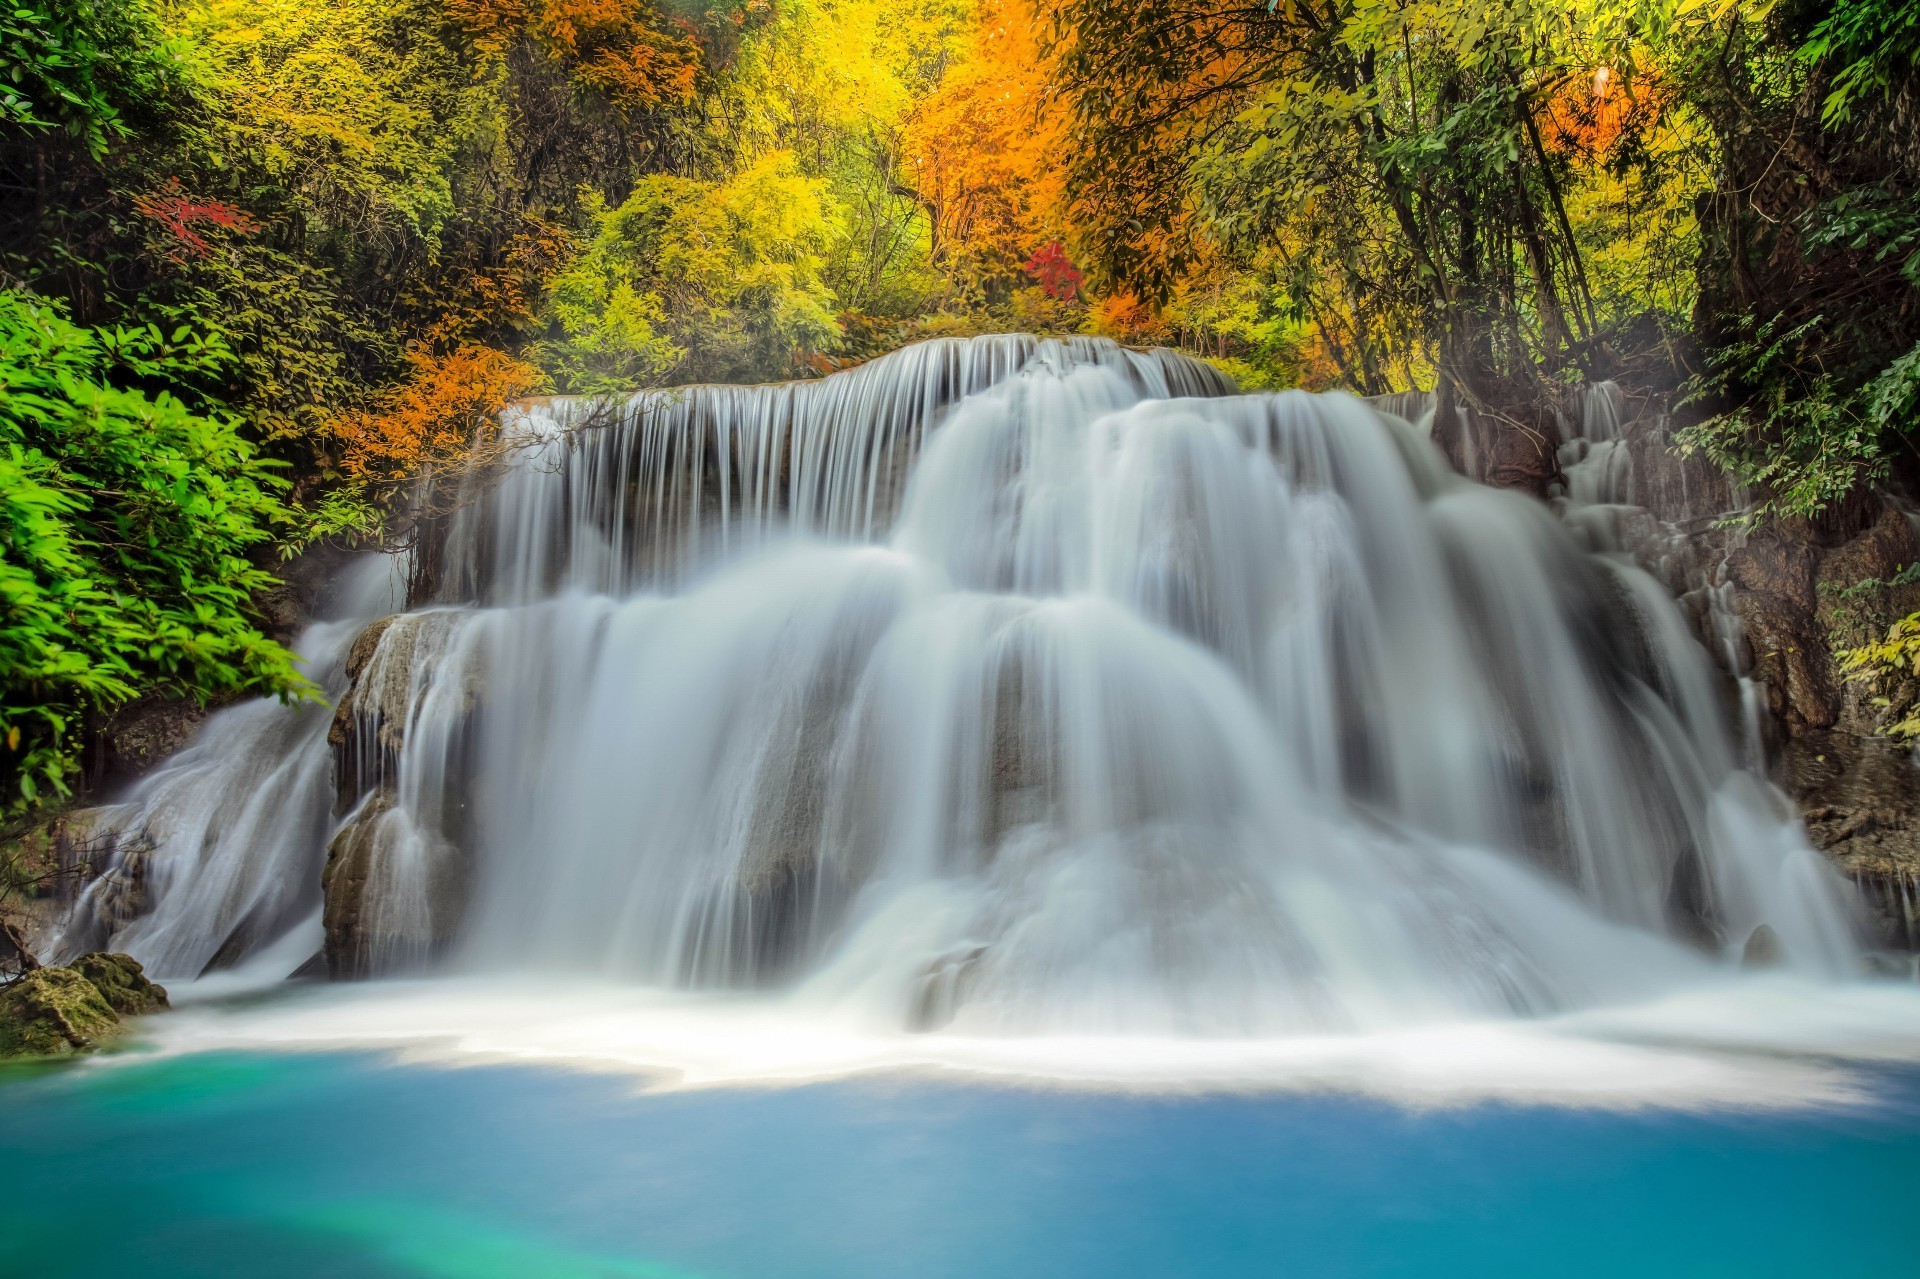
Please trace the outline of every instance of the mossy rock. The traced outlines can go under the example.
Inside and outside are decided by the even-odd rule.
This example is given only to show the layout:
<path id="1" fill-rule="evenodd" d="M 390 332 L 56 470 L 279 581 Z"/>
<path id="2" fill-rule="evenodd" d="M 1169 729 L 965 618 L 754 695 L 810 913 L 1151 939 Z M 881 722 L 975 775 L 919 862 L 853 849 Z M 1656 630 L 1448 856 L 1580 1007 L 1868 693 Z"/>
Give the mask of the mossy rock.
<path id="1" fill-rule="evenodd" d="M 69 966 L 93 984 L 116 1013 L 122 1016 L 138 1015 L 165 1010 L 170 1007 L 165 989 L 146 978 L 141 964 L 127 954 L 96 952 L 81 957 Z"/>
<path id="2" fill-rule="evenodd" d="M 82 957 L 69 966 L 37 969 L 0 991 L 0 1057 L 64 1055 L 91 1051 L 119 1030 L 120 1018 L 168 1009 L 167 991 L 147 979 L 139 962 L 121 953 L 93 953 Z"/>
<path id="3" fill-rule="evenodd" d="M 117 1029 L 119 1018 L 98 986 L 72 968 L 46 968 L 33 971 L 0 992 L 0 1057 L 60 1055 L 90 1051 Z"/>

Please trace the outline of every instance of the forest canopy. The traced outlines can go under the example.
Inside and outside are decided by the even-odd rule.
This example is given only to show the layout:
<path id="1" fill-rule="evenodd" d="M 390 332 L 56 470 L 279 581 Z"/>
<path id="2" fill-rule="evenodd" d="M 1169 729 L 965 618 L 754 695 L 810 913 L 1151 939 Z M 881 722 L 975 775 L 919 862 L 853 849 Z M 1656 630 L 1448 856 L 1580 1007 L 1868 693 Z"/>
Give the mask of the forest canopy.
<path id="1" fill-rule="evenodd" d="M 303 679 L 253 611 L 276 557 L 321 540 L 380 539 L 422 472 L 458 464 L 516 395 L 819 376 L 921 337 L 994 331 L 1083 332 L 1178 348 L 1217 363 L 1246 386 L 1435 391 L 1439 441 L 1453 456 L 1491 455 L 1489 440 L 1456 437 L 1536 421 L 1581 383 L 1608 377 L 1673 397 L 1688 421 L 1678 440 L 1753 491 L 1752 519 L 1821 519 L 1909 462 L 1920 406 L 1920 130 L 1914 85 L 1920 18 L 1903 0 L 1509 0 L 393 0 L 23 0 L 0 20 L 0 430 L 6 431 L 0 802 L 20 810 L 71 784 L 88 728 L 148 692 L 214 701 L 244 692 L 302 696 Z"/>

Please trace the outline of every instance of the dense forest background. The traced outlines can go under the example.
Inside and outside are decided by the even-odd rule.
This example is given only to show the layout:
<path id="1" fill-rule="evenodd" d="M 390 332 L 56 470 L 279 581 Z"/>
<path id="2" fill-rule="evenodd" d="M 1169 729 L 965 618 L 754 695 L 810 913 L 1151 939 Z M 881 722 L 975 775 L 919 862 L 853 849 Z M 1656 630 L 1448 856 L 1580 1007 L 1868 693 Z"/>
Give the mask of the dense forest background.
<path id="1" fill-rule="evenodd" d="M 924 337 L 994 331 L 1083 332 L 1177 347 L 1220 364 L 1245 386 L 1437 391 L 1439 443 L 1455 456 L 1503 457 L 1499 436 L 1530 439 L 1583 382 L 1609 377 L 1680 406 L 1678 445 L 1723 467 L 1755 496 L 1747 523 L 1836 520 L 1862 494 L 1907 476 L 1920 423 L 1920 9 L 1901 0 L 1563 0 L 432 0 L 18 0 L 0 22 L 0 801 L 15 816 L 66 794 L 83 776 L 89 738 L 129 701 L 312 693 L 257 611 L 279 563 L 309 545 L 390 538 L 420 477 L 498 447 L 492 415 L 515 395 L 818 376 Z M 1857 661 L 1867 669 L 1916 663 L 1920 619 L 1908 619 Z M 1522 457 L 1499 481 L 1538 485 Z"/>

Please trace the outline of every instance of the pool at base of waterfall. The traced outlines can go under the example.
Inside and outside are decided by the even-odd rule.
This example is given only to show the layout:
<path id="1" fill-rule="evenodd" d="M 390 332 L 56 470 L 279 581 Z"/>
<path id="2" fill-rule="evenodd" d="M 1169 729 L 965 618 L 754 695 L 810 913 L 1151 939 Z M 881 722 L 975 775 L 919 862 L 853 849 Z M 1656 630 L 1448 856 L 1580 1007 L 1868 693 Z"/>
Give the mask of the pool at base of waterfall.
<path id="1" fill-rule="evenodd" d="M 1111 1045 L 1013 1040 L 998 1051 L 928 1035 L 864 1041 L 804 1016 L 784 1025 L 766 1008 L 587 990 L 492 997 L 426 982 L 227 998 L 146 1022 L 126 1049 L 75 1063 L 0 1069 L 0 1157 L 13 1175 L 0 1207 L 0 1275 L 41 1278 L 232 1276 L 475 1279 L 1025 1279 L 1318 1276 L 1739 1276 L 1912 1276 L 1920 1250 L 1910 1208 L 1920 1187 L 1920 1074 L 1911 1043 L 1919 994 L 1894 987 L 1799 992 L 1779 984 L 1552 1024 L 1433 1028 L 1343 1043 L 1135 1044 L 1120 1075 Z"/>

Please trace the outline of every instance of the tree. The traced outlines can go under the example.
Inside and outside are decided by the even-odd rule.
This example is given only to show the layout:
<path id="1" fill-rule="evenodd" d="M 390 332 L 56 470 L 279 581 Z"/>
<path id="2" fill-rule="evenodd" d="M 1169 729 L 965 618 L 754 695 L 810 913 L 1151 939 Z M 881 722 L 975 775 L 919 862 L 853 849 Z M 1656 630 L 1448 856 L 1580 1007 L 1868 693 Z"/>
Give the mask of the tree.
<path id="1" fill-rule="evenodd" d="M 838 217 L 821 180 L 803 177 L 791 154 L 770 153 L 724 184 L 663 175 L 646 178 L 619 207 L 589 206 L 593 231 L 570 264 L 553 279 L 549 297 L 550 335 L 533 349 L 563 391 L 622 391 L 657 382 L 767 380 L 804 372 L 809 355 L 830 349 L 839 338 L 834 295 L 824 279 L 824 255 L 836 237 Z"/>
<path id="2" fill-rule="evenodd" d="M 242 437 L 231 414 L 188 403 L 228 358 L 219 341 L 181 331 L 165 338 L 157 330 L 92 330 L 73 326 L 53 305 L 13 292 L 0 292 L 0 600 L 6 621 L 0 628 L 0 800 L 9 813 L 68 790 L 88 719 L 150 690 L 201 700 L 250 693 L 296 697 L 308 689 L 291 655 L 256 629 L 250 598 L 274 581 L 249 558 L 290 518 L 275 494 L 285 484 Z"/>

